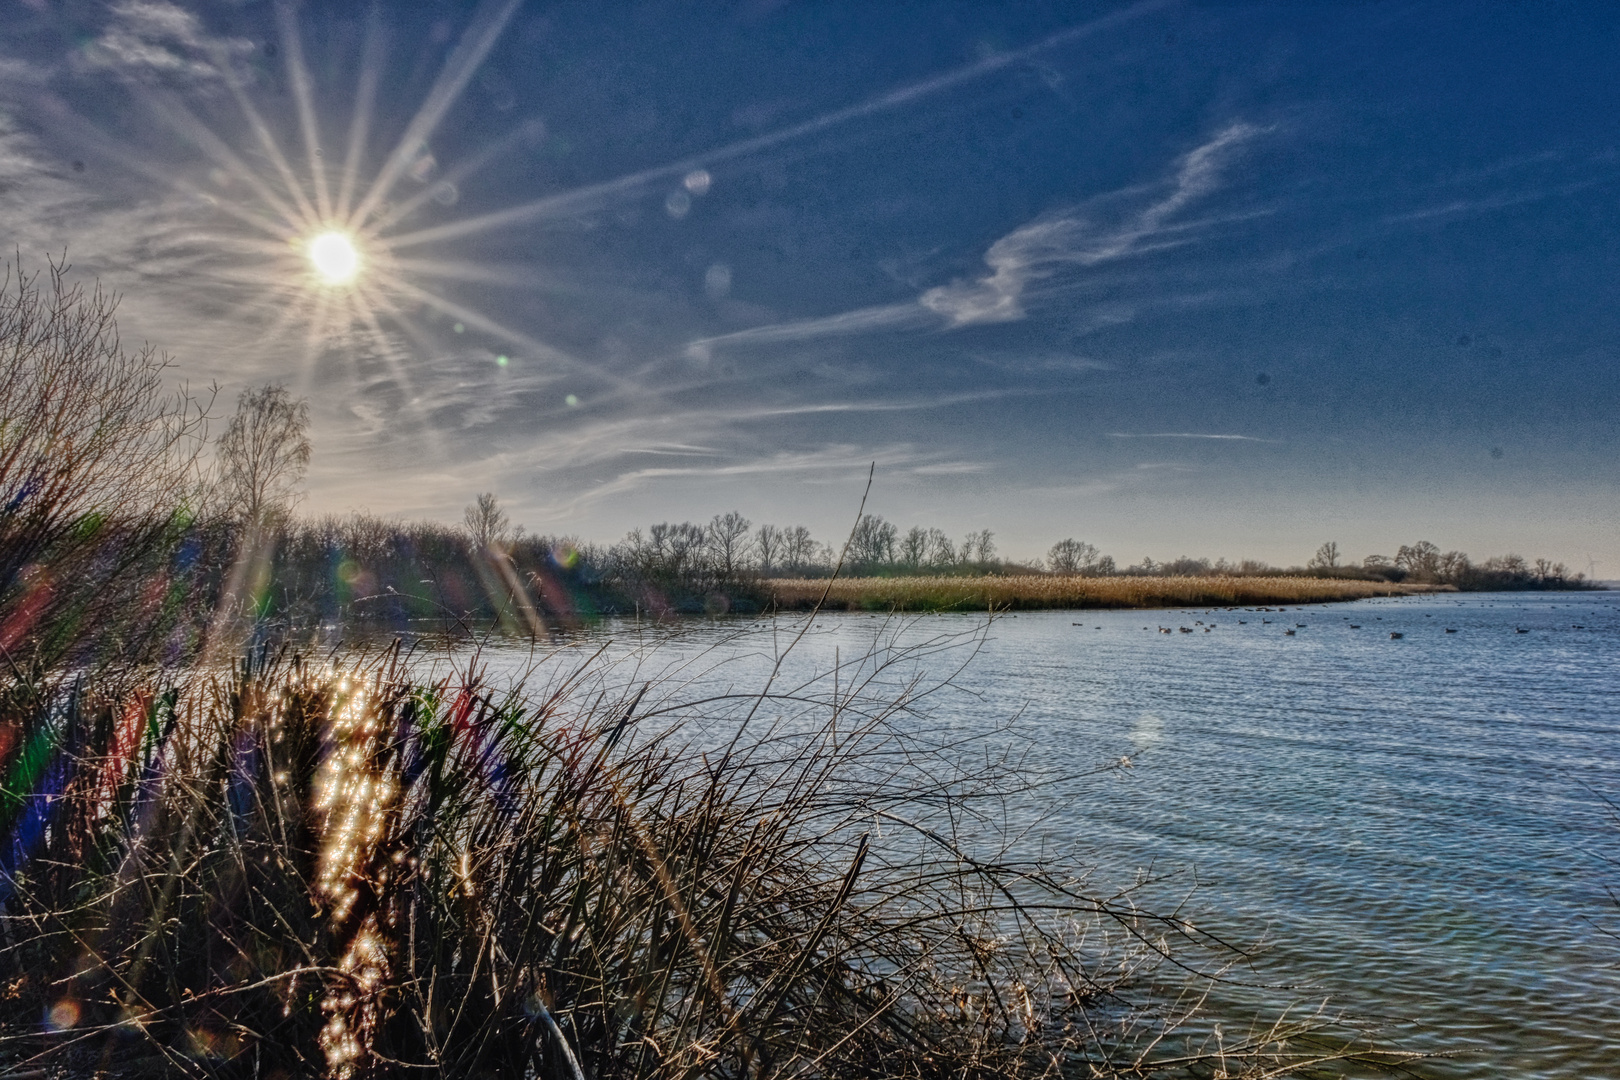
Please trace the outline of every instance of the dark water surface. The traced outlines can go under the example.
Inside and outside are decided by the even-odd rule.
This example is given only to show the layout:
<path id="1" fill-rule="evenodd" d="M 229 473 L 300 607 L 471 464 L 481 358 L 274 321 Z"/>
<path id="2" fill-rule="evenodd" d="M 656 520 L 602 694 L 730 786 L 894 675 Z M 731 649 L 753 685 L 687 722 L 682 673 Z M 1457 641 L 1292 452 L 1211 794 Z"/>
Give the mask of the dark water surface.
<path id="1" fill-rule="evenodd" d="M 1178 900 L 1197 882 L 1187 910 L 1239 939 L 1271 943 L 1259 969 L 1264 981 L 1293 984 L 1278 1000 L 1328 995 L 1351 1013 L 1400 1019 L 1395 1035 L 1408 1048 L 1467 1052 L 1417 1070 L 1431 1076 L 1620 1077 L 1620 939 L 1620 911 L 1606 890 L 1619 888 L 1620 823 L 1604 799 L 1620 802 L 1620 593 L 1437 595 L 1273 611 L 1026 612 L 997 621 L 967 668 L 916 722 L 949 732 L 985 732 L 1027 758 L 1030 773 L 1053 778 L 1022 806 L 1051 844 L 1076 850 L 1103 880 L 1128 881 L 1141 866 L 1181 873 L 1158 889 Z M 774 645 L 766 626 L 688 623 L 663 634 L 653 657 L 699 659 L 688 690 L 756 686 Z M 888 621 L 863 615 L 822 615 L 789 664 L 804 672 L 858 653 L 886 632 L 912 638 L 974 625 L 970 615 Z M 586 635 L 614 650 L 647 646 L 646 630 L 615 623 Z M 496 670 L 517 670 L 527 653 L 496 648 L 484 654 Z M 941 676 L 963 658 L 960 650 L 921 662 Z M 1125 757 L 1131 767 L 1096 775 L 1096 765 Z M 776 647 L 796 623 L 782 622 Z"/>

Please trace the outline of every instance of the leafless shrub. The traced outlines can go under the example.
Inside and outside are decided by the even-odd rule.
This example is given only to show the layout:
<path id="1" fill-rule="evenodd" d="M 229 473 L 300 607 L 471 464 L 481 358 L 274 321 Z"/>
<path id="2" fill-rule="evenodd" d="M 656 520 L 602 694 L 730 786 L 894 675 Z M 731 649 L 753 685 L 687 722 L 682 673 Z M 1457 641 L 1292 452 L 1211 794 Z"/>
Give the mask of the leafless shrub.
<path id="1" fill-rule="evenodd" d="M 52 262 L 43 277 L 25 272 L 18 258 L 0 280 L 0 656 L 16 668 L 44 669 L 88 649 L 103 659 L 138 652 L 172 620 L 167 559 L 196 514 L 203 489 L 198 459 L 206 439 L 206 402 L 164 387 L 169 362 L 149 346 L 130 352 L 122 346 L 115 321 L 117 297 L 70 280 L 66 264 Z"/>

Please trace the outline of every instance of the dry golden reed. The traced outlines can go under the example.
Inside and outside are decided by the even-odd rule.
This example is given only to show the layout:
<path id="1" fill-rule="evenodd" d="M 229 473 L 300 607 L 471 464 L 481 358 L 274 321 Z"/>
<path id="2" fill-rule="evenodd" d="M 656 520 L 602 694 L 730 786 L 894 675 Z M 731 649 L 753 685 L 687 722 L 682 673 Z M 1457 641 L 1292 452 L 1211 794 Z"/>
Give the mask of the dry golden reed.
<path id="1" fill-rule="evenodd" d="M 826 597 L 823 608 L 878 611 L 1001 610 L 1258 606 L 1334 602 L 1433 591 L 1433 586 L 1395 584 L 1390 582 L 1306 577 L 1194 576 L 1178 577 L 1101 577 L 1024 575 L 1018 576 L 847 578 L 833 581 L 810 579 L 776 579 L 766 584 L 777 607 L 792 610 L 809 609 Z"/>

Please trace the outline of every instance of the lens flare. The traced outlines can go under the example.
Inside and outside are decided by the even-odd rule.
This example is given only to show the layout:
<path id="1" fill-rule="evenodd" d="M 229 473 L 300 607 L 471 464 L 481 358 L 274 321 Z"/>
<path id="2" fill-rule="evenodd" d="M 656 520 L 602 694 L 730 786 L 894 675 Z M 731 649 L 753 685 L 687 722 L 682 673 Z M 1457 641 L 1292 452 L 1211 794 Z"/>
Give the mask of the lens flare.
<path id="1" fill-rule="evenodd" d="M 358 274 L 361 264 L 360 256 L 350 235 L 340 231 L 326 231 L 309 240 L 306 251 L 310 262 L 319 277 L 327 284 L 339 285 L 351 282 Z"/>

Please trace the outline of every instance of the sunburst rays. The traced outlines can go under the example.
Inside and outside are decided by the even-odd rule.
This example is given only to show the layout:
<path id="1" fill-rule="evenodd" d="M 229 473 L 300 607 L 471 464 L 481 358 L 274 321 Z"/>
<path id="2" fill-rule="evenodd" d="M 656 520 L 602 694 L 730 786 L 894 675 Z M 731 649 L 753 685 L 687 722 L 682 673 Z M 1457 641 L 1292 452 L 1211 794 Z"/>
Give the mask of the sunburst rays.
<path id="1" fill-rule="evenodd" d="M 264 93 L 262 66 L 256 76 L 249 43 L 199 38 L 211 80 L 196 98 L 157 77 L 131 77 L 129 89 L 159 126 L 188 146 L 195 160 L 181 165 L 132 148 L 56 103 L 51 108 L 134 178 L 164 185 L 186 211 L 209 208 L 186 232 L 183 253 L 208 301 L 252 328 L 256 344 L 291 364 L 302 330 L 301 388 L 311 388 L 323 363 L 382 364 L 407 408 L 422 400 L 414 382 L 431 383 L 456 349 L 435 331 L 450 322 L 513 355 L 510 368 L 497 359 L 508 407 L 519 403 L 515 390 L 534 391 L 567 380 L 571 405 L 576 390 L 600 406 L 650 413 L 679 388 L 708 380 L 679 351 L 640 357 L 635 366 L 576 358 L 528 314 L 494 313 L 472 287 L 577 294 L 568 270 L 493 264 L 477 257 L 470 245 L 664 190 L 674 183 L 702 195 L 716 163 L 764 162 L 790 142 L 815 137 L 840 126 L 904 108 L 1156 8 L 1151 0 L 1034 43 L 763 134 L 714 146 L 659 164 L 504 205 L 483 203 L 453 216 L 442 197 L 545 133 L 538 119 L 522 120 L 456 160 L 424 172 L 428 150 L 511 23 L 521 0 L 482 0 L 409 118 L 397 128 L 387 115 L 389 31 L 379 6 L 366 19 L 355 65 L 340 64 L 341 84 L 315 79 L 309 57 L 318 55 L 293 3 L 282 0 L 274 9 L 279 69 L 289 92 L 284 105 Z M 375 137 L 387 126 L 401 132 L 389 145 Z"/>
<path id="2" fill-rule="evenodd" d="M 385 72 L 386 34 L 376 10 L 368 19 L 346 118 L 333 104 L 346 90 L 317 83 L 306 57 L 304 32 L 294 4 L 277 4 L 274 30 L 292 106 L 284 119 L 257 98 L 252 74 L 226 44 L 204 45 L 235 117 L 228 125 L 207 118 L 180 91 L 133 78 L 129 88 L 150 117 L 196 152 L 208 178 L 134 149 L 78 117 L 69 117 L 75 130 L 130 174 L 159 183 L 187 203 L 215 210 L 220 215 L 187 231 L 186 242 L 203 248 L 212 261 L 207 282 L 237 290 L 230 307 L 257 323 L 257 339 L 277 346 L 302 335 L 303 378 L 308 381 L 323 355 L 355 345 L 384 362 L 407 403 L 417 400 L 406 358 L 411 347 L 428 357 L 445 351 L 408 312 L 429 311 L 454 320 L 535 361 L 534 379 L 565 372 L 600 382 L 605 376 L 555 345 L 438 290 L 434 281 L 524 287 L 532 277 L 418 246 L 409 260 L 394 259 L 389 236 L 430 204 L 436 192 L 465 181 L 541 129 L 527 120 L 401 199 L 394 196 L 507 27 L 520 0 L 487 0 L 475 13 L 398 140 L 381 154 L 371 145 Z M 294 137 L 278 137 L 278 122 L 286 119 Z M 330 145 L 322 129 L 346 133 Z"/>

